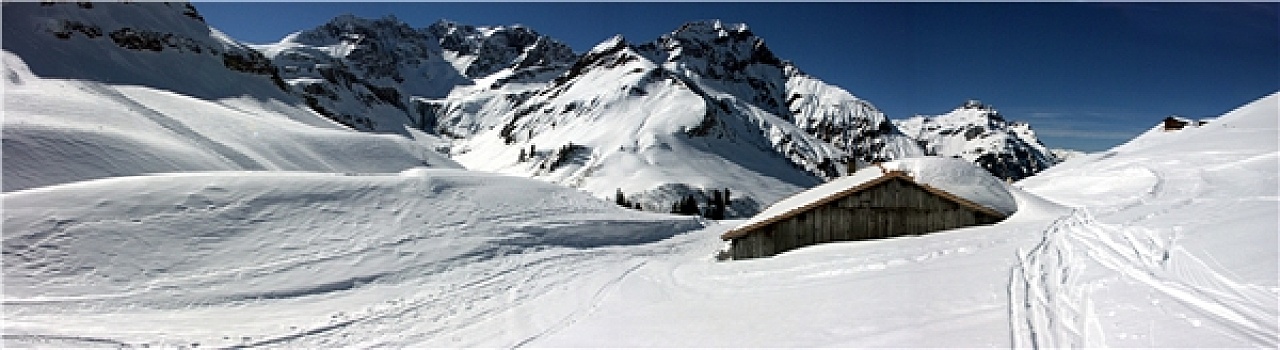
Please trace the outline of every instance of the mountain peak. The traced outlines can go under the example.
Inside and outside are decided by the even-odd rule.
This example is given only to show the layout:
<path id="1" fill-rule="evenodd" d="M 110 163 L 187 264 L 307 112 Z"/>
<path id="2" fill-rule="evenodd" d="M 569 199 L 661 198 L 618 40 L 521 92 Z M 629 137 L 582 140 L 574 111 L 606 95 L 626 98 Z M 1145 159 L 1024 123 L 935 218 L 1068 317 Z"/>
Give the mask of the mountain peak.
<path id="1" fill-rule="evenodd" d="M 983 103 L 977 99 L 968 99 L 958 108 L 963 109 L 971 109 L 988 110 L 992 109 L 992 107 Z"/>
<path id="2" fill-rule="evenodd" d="M 959 123 L 968 123 L 978 125 L 996 123 L 1004 123 L 1005 119 L 993 105 L 987 104 L 978 99 L 968 99 L 951 112 L 947 114 L 936 116 L 925 116 L 939 122 L 952 124 Z"/>
<path id="3" fill-rule="evenodd" d="M 712 39 L 726 37 L 730 36 L 739 37 L 753 36 L 746 23 L 733 23 L 726 25 L 718 20 L 691 21 L 686 23 L 672 33 L 673 36 L 687 38 L 705 38 Z"/>
<path id="4" fill-rule="evenodd" d="M 1026 122 L 1008 122 L 993 106 L 976 99 L 969 99 L 949 113 L 935 116 L 920 115 L 896 122 L 900 129 L 919 143 L 929 155 L 960 157 L 975 163 L 987 170 L 997 177 L 1016 180 L 1033 175 L 1058 162 L 1058 158 L 1040 142 Z"/>
<path id="5" fill-rule="evenodd" d="M 627 46 L 627 41 L 624 36 L 620 34 L 617 34 L 605 40 L 598 44 L 588 51 L 587 55 L 598 54 L 606 52 L 616 51 L 621 46 Z"/>
<path id="6" fill-rule="evenodd" d="M 361 17 L 348 13 L 339 15 L 330 20 L 327 24 L 337 26 L 345 29 L 349 29 L 353 27 L 384 27 L 388 26 L 393 27 L 404 26 L 408 26 L 393 15 L 386 15 L 380 18 L 374 19 Z"/>

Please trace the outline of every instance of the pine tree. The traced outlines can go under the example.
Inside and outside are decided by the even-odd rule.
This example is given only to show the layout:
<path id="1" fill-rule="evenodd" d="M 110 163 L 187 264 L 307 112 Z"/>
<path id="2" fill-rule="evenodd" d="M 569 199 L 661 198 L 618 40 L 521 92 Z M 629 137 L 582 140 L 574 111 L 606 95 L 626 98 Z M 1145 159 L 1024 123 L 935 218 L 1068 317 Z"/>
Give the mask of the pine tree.
<path id="1" fill-rule="evenodd" d="M 631 204 L 626 198 L 624 194 L 619 187 L 615 196 L 615 203 L 620 206 L 630 208 Z"/>
<path id="2" fill-rule="evenodd" d="M 713 189 L 712 191 L 712 197 L 704 215 L 704 217 L 714 220 L 719 220 L 723 219 L 724 213 L 724 207 L 723 198 L 720 191 Z"/>
<path id="3" fill-rule="evenodd" d="M 701 212 L 698 205 L 697 200 L 691 195 L 687 195 L 675 206 L 675 213 L 686 215 L 699 215 Z"/>
<path id="4" fill-rule="evenodd" d="M 725 188 L 722 196 L 719 211 L 720 219 L 724 219 L 727 214 L 727 208 L 729 204 L 730 206 L 731 201 L 730 196 L 730 192 L 729 188 Z"/>

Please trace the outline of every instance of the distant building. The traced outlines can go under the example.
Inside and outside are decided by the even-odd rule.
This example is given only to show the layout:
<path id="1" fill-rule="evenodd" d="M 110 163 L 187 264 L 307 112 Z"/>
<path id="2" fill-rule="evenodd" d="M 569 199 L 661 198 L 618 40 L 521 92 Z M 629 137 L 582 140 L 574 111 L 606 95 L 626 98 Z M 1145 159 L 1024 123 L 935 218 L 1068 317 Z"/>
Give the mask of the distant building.
<path id="1" fill-rule="evenodd" d="M 921 234 L 968 226 L 996 223 L 1006 218 L 1006 214 L 937 188 L 918 182 L 905 171 L 883 171 L 879 177 L 866 176 L 865 170 L 859 173 L 863 179 L 836 180 L 786 199 L 771 207 L 742 225 L 723 234 L 721 238 L 731 242 L 728 257 L 735 259 L 766 257 L 799 247 L 828 242 L 872 239 Z"/>
<path id="2" fill-rule="evenodd" d="M 1181 130 L 1189 124 L 1196 125 L 1192 120 L 1174 115 L 1166 117 L 1163 121 L 1163 131 L 1172 131 Z"/>

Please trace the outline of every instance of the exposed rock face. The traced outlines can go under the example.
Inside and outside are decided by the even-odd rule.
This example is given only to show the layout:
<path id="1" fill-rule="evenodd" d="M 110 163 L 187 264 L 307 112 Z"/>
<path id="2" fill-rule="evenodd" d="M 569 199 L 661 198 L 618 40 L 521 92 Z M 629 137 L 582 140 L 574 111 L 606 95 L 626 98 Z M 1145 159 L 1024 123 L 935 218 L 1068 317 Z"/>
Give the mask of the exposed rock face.
<path id="1" fill-rule="evenodd" d="M 256 87 L 245 88 L 242 83 L 219 78 L 213 71 L 223 69 L 250 74 L 269 82 L 282 92 L 286 87 L 272 61 L 249 46 L 239 43 L 208 27 L 203 18 L 190 3 L 114 3 L 110 4 L 44 2 L 6 4 L 3 23 L 6 33 L 30 33 L 26 35 L 5 35 L 4 49 L 25 57 L 38 57 L 43 54 L 56 54 L 86 58 L 75 62 L 68 60 L 33 60 L 29 63 L 33 71 L 42 76 L 60 78 L 86 79 L 114 83 L 146 85 L 197 96 L 213 96 L 240 91 L 255 91 Z"/>
<path id="2" fill-rule="evenodd" d="M 539 82 L 540 72 L 556 72 L 577 58 L 568 46 L 523 27 L 477 27 L 442 21 L 422 29 L 415 29 L 391 16 L 378 19 L 366 19 L 347 15 L 338 17 L 321 26 L 286 37 L 280 43 L 258 46 L 282 68 L 284 79 L 304 96 L 313 108 L 337 121 L 361 130 L 403 133 L 406 125 L 446 135 L 468 136 L 474 132 L 464 120 L 440 120 L 438 111 L 446 106 L 440 100 L 459 90 L 465 90 L 482 84 L 496 91 L 508 83 Z M 457 124 L 465 124 L 460 133 Z"/>

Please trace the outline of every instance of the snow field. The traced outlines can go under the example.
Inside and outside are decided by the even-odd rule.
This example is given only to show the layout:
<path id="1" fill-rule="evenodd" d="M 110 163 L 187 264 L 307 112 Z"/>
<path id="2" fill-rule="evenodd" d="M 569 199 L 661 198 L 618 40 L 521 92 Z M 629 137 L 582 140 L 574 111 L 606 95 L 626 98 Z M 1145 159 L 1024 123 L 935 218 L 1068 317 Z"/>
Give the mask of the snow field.
<path id="1" fill-rule="evenodd" d="M 1020 233 L 1041 228 L 1044 220 L 1065 212 L 1060 207 L 1017 192 L 1022 209 L 1009 220 L 995 226 L 948 231 L 932 235 L 885 240 L 824 244 L 792 250 L 772 258 L 718 263 L 708 262 L 704 255 L 718 248 L 714 239 L 704 239 L 701 247 L 684 252 L 685 257 L 650 263 L 626 278 L 614 297 L 608 299 L 592 317 L 531 346 L 546 347 L 615 346 L 699 347 L 930 346 L 994 347 L 1008 345 L 1005 296 L 1007 270 L 1019 246 L 1029 245 L 1034 237 Z"/>
<path id="2" fill-rule="evenodd" d="M 217 56 L 180 52 L 123 51 L 106 39 L 73 34 L 66 44 L 46 47 L 57 18 L 100 25 L 106 33 L 126 25 L 178 35 L 232 51 L 243 46 L 160 3 L 137 3 L 138 11 L 92 11 L 66 4 L 54 11 L 37 4 L 6 3 L 3 233 L 4 347 L 553 347 L 557 346 L 838 347 L 1277 347 L 1277 233 L 1280 94 L 1265 97 L 1200 127 L 1177 132 L 1153 131 L 1108 152 L 1082 156 L 1008 188 L 1018 211 L 1004 222 L 913 237 L 816 245 L 753 261 L 714 262 L 722 233 L 740 221 L 715 222 L 625 210 L 600 199 L 620 187 L 632 193 L 689 174 L 720 172 L 722 182 L 688 182 L 763 199 L 780 198 L 818 181 L 767 151 L 801 131 L 749 101 L 753 92 L 742 85 L 660 80 L 642 84 L 636 71 L 659 66 L 642 57 L 610 70 L 593 70 L 546 108 L 589 102 L 601 85 L 615 92 L 600 110 L 529 126 L 525 133 L 544 151 L 572 142 L 591 149 L 591 157 L 538 176 L 588 190 L 584 192 L 536 181 L 465 170 L 431 150 L 442 141 L 407 131 L 414 139 L 351 132 L 310 112 L 263 77 L 228 71 Z M 530 164 L 512 164 L 518 151 L 484 135 L 460 146 L 474 148 L 460 160 L 477 168 L 528 175 Z M 813 79 L 787 81 L 814 96 L 798 106 L 839 105 L 845 118 L 874 116 L 874 109 Z M 711 128 L 719 135 L 694 141 L 680 133 L 700 124 L 708 110 L 673 108 L 709 98 L 729 104 L 744 117 Z M 433 61 L 418 71 L 453 79 L 468 58 Z M 793 149 L 815 160 L 841 152 L 797 137 Z M 340 49 L 287 40 L 274 52 Z M 476 92 L 416 86 L 428 98 Z M 911 144 L 894 137 L 884 152 L 908 155 Z M 640 142 L 621 142 L 607 127 L 632 131 Z M 496 101 L 476 98 L 471 108 L 494 108 Z M 623 87 L 650 91 L 637 97 Z"/>
<path id="3" fill-rule="evenodd" d="M 442 335 L 500 315 L 502 311 L 540 298 L 548 291 L 569 286 L 596 287 L 599 278 L 576 278 L 601 262 L 600 273 L 611 272 L 610 260 L 634 264 L 643 252 L 609 247 L 655 242 L 702 226 L 697 220 L 627 211 L 571 190 L 535 181 L 456 170 L 417 169 L 400 175 L 358 176 L 271 172 L 170 174 L 89 181 L 4 194 L 6 345 L 87 346 L 91 345 L 212 346 L 353 346 L 358 345 L 405 346 L 435 340 L 439 346 L 460 346 Z M 535 318 L 523 324 L 534 329 L 558 320 Z M 95 193 L 100 200 L 83 201 L 84 193 Z M 94 343 L 91 339 L 111 339 L 111 343 Z"/>
<path id="4" fill-rule="evenodd" d="M 1064 347 L 1275 346 L 1276 286 L 1274 261 L 1276 150 L 1267 147 L 1274 128 L 1224 128 L 1218 132 L 1147 135 L 1111 153 L 1086 156 L 1009 188 L 1019 211 L 1000 224 L 894 239 L 826 244 L 798 249 L 767 259 L 718 263 L 711 258 L 724 245 L 717 236 L 739 222 L 729 221 L 705 228 L 691 219 L 621 210 L 586 194 L 535 181 L 458 170 L 416 169 L 381 176 L 277 172 L 165 174 L 96 180 L 5 193 L 5 346 L 256 346 L 271 347 L 542 346 L 835 346 Z M 1222 117 L 1222 121 L 1249 124 L 1252 119 Z M 1080 180 L 1107 173 L 1113 181 Z"/>

